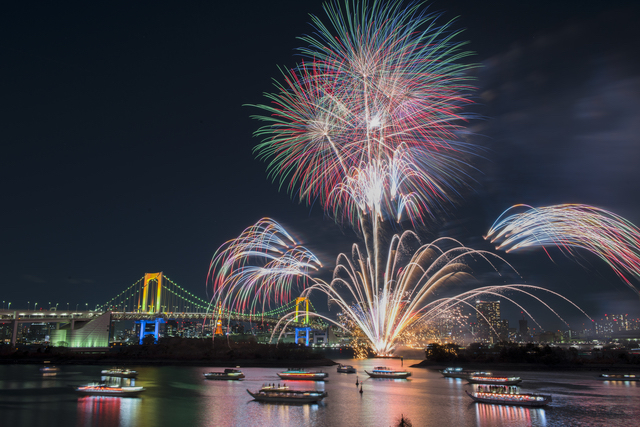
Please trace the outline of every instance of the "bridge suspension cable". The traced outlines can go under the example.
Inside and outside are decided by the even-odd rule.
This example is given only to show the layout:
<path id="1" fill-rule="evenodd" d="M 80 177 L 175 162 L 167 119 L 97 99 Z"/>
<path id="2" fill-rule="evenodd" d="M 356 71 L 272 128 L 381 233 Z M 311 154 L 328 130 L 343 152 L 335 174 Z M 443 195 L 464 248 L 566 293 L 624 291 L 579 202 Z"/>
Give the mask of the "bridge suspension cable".
<path id="1" fill-rule="evenodd" d="M 150 313 L 194 312 L 211 313 L 213 317 L 217 314 L 223 318 L 245 319 L 258 322 L 265 318 L 278 318 L 292 311 L 298 311 L 297 298 L 284 305 L 261 313 L 242 313 L 223 309 L 221 313 L 214 313 L 214 308 L 211 303 L 187 290 L 162 273 L 148 273 L 98 308 L 102 311 L 109 311 L 139 313 L 145 312 Z M 307 310 L 317 311 L 309 300 Z M 151 290 L 149 286 L 156 286 Z"/>

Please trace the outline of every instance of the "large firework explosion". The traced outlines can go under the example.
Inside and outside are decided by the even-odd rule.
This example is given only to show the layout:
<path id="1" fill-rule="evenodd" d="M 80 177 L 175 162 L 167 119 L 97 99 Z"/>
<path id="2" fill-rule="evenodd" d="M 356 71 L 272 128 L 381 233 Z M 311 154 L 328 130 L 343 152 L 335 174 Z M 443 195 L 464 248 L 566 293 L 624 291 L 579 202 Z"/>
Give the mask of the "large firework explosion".
<path id="1" fill-rule="evenodd" d="M 468 159 L 477 154 L 478 148 L 463 141 L 465 114 L 462 109 L 468 104 L 472 89 L 468 72 L 471 66 L 462 61 L 471 54 L 463 49 L 464 43 L 455 40 L 459 32 L 452 30 L 451 22 L 437 24 L 435 15 L 425 13 L 421 2 L 405 6 L 398 0 L 388 2 L 348 0 L 342 5 L 336 2 L 324 5 L 329 23 L 312 16 L 314 33 L 300 38 L 307 46 L 299 49 L 302 60 L 296 67 L 283 73 L 283 83 L 276 83 L 276 93 L 266 94 L 272 103 L 258 106 L 266 115 L 254 116 L 265 124 L 255 133 L 264 139 L 255 148 L 258 157 L 269 161 L 269 175 L 298 199 L 309 204 L 318 202 L 336 221 L 350 225 L 363 236 L 364 245 L 353 245 L 351 257 L 340 253 L 332 282 L 327 283 L 309 274 L 320 262 L 305 249 L 298 246 L 279 226 L 256 224 L 217 253 L 211 267 L 215 304 L 240 310 L 261 308 L 267 301 L 282 302 L 289 298 L 294 282 L 303 286 L 302 297 L 318 291 L 324 293 L 364 336 L 378 355 L 391 353 L 403 336 L 432 313 L 458 303 L 468 303 L 463 296 L 432 306 L 429 302 L 436 289 L 453 282 L 471 281 L 470 262 L 481 262 L 493 267 L 492 261 L 505 261 L 490 253 L 469 249 L 450 239 L 440 239 L 426 245 L 409 245 L 420 240 L 411 230 L 391 237 L 385 235 L 391 224 L 429 225 L 436 212 L 455 203 L 458 190 L 468 184 Z M 497 286 L 484 291 L 494 295 L 501 291 Z M 292 320 L 292 315 L 283 316 L 283 325 Z M 277 233 L 277 239 L 259 234 Z M 263 264 L 253 265 L 256 259 L 263 259 Z"/>
<path id="2" fill-rule="evenodd" d="M 357 265 L 342 266 L 340 256 L 336 274 L 349 271 L 347 279 L 339 279 L 356 297 L 356 311 L 336 291 L 337 287 L 316 282 L 312 288 L 324 292 L 353 318 L 379 353 L 386 353 L 392 348 L 400 330 L 412 323 L 413 313 L 398 310 L 399 300 L 416 296 L 406 295 L 384 276 L 393 247 L 388 251 L 383 245 L 384 222 L 407 219 L 414 223 L 424 223 L 441 205 L 450 203 L 457 188 L 465 182 L 464 160 L 475 149 L 459 139 L 461 124 L 465 118 L 461 108 L 468 103 L 471 90 L 467 73 L 469 66 L 460 61 L 470 54 L 462 49 L 464 44 L 453 40 L 458 34 L 449 23 L 437 25 L 436 16 L 424 13 L 421 3 L 404 7 L 401 1 L 381 2 L 348 1 L 343 5 L 333 3 L 324 5 L 330 25 L 313 16 L 314 35 L 302 37 L 307 46 L 299 49 L 304 61 L 284 74 L 284 83 L 276 85 L 278 93 L 266 95 L 273 103 L 258 106 L 270 115 L 256 117 L 267 123 L 256 133 L 266 138 L 256 148 L 259 157 L 270 159 L 269 172 L 300 199 L 310 203 L 318 200 L 326 211 L 337 220 L 353 225 L 364 237 L 364 253 L 354 244 Z M 395 272 L 405 266 L 392 265 Z"/>
<path id="3" fill-rule="evenodd" d="M 457 33 L 451 30 L 450 23 L 438 26 L 434 15 L 425 15 L 420 4 L 403 6 L 401 1 L 347 1 L 344 6 L 334 3 L 324 5 L 330 25 L 325 25 L 318 17 L 312 17 L 315 33 L 300 39 L 309 45 L 299 50 L 303 60 L 297 67 L 284 73 L 284 83 L 276 84 L 277 93 L 265 94 L 272 102 L 268 105 L 257 105 L 269 115 L 254 116 L 267 124 L 255 133 L 265 139 L 255 147 L 258 157 L 269 160 L 269 174 L 300 200 L 309 203 L 319 201 L 325 210 L 336 218 L 362 228 L 364 219 L 370 217 L 373 221 L 406 219 L 423 223 L 439 205 L 451 203 L 455 189 L 465 181 L 464 160 L 475 148 L 458 139 L 464 118 L 462 107 L 470 102 L 469 67 L 459 61 L 470 53 L 462 50 L 464 44 L 453 40 Z"/>

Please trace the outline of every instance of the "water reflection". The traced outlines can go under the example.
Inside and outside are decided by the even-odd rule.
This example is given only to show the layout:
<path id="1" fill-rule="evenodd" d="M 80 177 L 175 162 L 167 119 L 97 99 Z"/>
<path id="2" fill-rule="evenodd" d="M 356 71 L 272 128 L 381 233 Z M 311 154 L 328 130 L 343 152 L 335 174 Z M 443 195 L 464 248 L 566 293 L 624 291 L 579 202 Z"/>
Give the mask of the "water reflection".
<path id="1" fill-rule="evenodd" d="M 246 368 L 247 378 L 241 381 L 205 381 L 202 375 L 208 368 L 190 367 L 144 367 L 135 385 L 142 385 L 148 390 L 138 398 L 85 396 L 78 398 L 73 386 L 100 380 L 101 376 L 94 366 L 65 366 L 56 377 L 43 377 L 37 365 L 0 366 L 0 425 L 16 426 L 81 427 L 148 427 L 171 426 L 208 427 L 216 426 L 261 427 L 319 427 L 338 426 L 361 427 L 397 425 L 402 415 L 410 419 L 414 426 L 506 427 L 519 426 L 602 425 L 637 425 L 640 414 L 640 387 L 638 382 L 624 381 L 606 381 L 595 378 L 592 373 L 572 373 L 552 372 L 528 373 L 524 391 L 551 394 L 555 402 L 547 409 L 474 403 L 464 392 L 478 388 L 458 379 L 446 379 L 433 370 L 414 370 L 412 380 L 365 379 L 362 396 L 354 375 L 333 376 L 328 382 L 286 381 L 290 388 L 324 390 L 329 394 L 320 404 L 295 405 L 255 402 L 245 389 L 256 390 L 266 383 L 284 383 L 277 376 L 278 368 Z M 378 362 L 372 361 L 345 361 L 357 367 L 359 372 Z"/>
<path id="2" fill-rule="evenodd" d="M 77 416 L 77 427 L 96 427 L 103 426 L 124 427 L 133 426 L 139 415 L 141 399 L 137 398 L 133 398 L 93 396 L 78 397 Z"/>
<path id="3" fill-rule="evenodd" d="M 638 387 L 638 381 L 618 380 L 604 380 L 602 383 L 611 387 L 624 387 L 633 388 Z"/>
<path id="4" fill-rule="evenodd" d="M 499 425 L 505 423 L 517 425 L 534 425 L 546 426 L 546 418 L 545 409 L 539 408 L 518 407 L 514 406 L 476 403 L 476 414 L 479 425 Z"/>

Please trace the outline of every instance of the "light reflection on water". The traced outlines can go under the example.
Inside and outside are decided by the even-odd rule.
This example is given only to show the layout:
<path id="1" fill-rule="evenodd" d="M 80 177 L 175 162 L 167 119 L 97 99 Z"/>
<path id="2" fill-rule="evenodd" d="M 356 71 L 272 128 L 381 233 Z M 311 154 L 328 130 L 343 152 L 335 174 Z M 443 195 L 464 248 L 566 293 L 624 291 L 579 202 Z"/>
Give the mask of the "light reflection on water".
<path id="1" fill-rule="evenodd" d="M 546 420 L 545 409 L 541 408 L 533 408 L 503 405 L 483 404 L 476 404 L 476 414 L 479 426 L 517 425 L 518 426 L 526 425 L 547 426 Z"/>
<path id="2" fill-rule="evenodd" d="M 136 425 L 134 421 L 139 419 L 141 399 L 137 397 L 131 398 L 110 397 L 96 396 L 86 396 L 78 398 L 77 417 L 76 427 L 90 427 L 104 425 L 127 427 Z"/>
<path id="3" fill-rule="evenodd" d="M 214 369 L 203 367 L 137 367 L 140 374 L 135 384 L 145 387 L 147 391 L 137 398 L 98 397 L 94 396 L 78 397 L 71 387 L 99 380 L 102 366 L 64 366 L 56 377 L 43 377 L 34 365 L 0 367 L 0 424 L 13 426 L 81 427 L 244 426 L 294 426 L 298 427 L 353 426 L 395 426 L 403 414 L 416 426 L 530 426 L 635 424 L 640 417 L 640 388 L 637 382 L 600 380 L 596 374 L 588 372 L 569 373 L 523 372 L 522 392 L 553 394 L 553 402 L 546 409 L 473 403 L 464 391 L 476 388 L 459 379 L 446 379 L 433 370 L 409 368 L 414 375 L 407 380 L 369 379 L 363 371 L 380 363 L 375 360 L 345 361 L 359 369 L 357 374 L 340 374 L 329 368 L 330 375 L 327 382 L 305 381 L 287 381 L 290 388 L 328 391 L 328 397 L 318 404 L 294 405 L 254 402 L 246 390 L 257 390 L 264 384 L 285 383 L 275 374 L 285 368 L 242 368 L 246 376 L 244 381 L 205 381 L 202 374 Z M 405 361 L 405 368 L 414 362 Z"/>

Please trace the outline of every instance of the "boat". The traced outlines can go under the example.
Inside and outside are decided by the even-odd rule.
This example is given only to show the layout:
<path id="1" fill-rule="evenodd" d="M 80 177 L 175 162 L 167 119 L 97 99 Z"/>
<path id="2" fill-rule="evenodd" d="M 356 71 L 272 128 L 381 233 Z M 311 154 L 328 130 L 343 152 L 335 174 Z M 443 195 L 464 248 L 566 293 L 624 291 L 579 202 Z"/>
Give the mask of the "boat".
<path id="1" fill-rule="evenodd" d="M 450 367 L 440 371 L 444 377 L 449 378 L 457 378 L 466 379 L 473 375 L 478 376 L 490 376 L 493 375 L 489 372 L 482 372 L 470 370 L 465 370 L 459 367 L 454 368 Z"/>
<path id="2" fill-rule="evenodd" d="M 40 372 L 45 375 L 53 375 L 57 374 L 60 370 L 59 368 L 55 366 L 51 366 L 47 365 L 40 368 Z"/>
<path id="3" fill-rule="evenodd" d="M 328 377 L 328 373 L 322 372 L 323 371 L 308 372 L 303 369 L 288 369 L 288 370 L 277 374 L 281 379 L 288 380 L 300 380 L 319 381 L 323 381 Z"/>
<path id="4" fill-rule="evenodd" d="M 535 407 L 544 406 L 552 401 L 552 395 L 520 393 L 501 393 L 478 391 L 471 393 L 465 390 L 466 394 L 476 402 L 485 403 L 510 405 L 531 406 Z"/>
<path id="5" fill-rule="evenodd" d="M 640 381 L 640 375 L 634 374 L 601 374 L 599 377 L 604 380 L 623 381 Z"/>
<path id="6" fill-rule="evenodd" d="M 323 391 L 309 390 L 292 390 L 286 385 L 279 386 L 272 385 L 274 386 L 263 386 L 260 390 L 253 392 L 247 389 L 247 391 L 256 401 L 273 402 L 300 403 L 315 403 L 320 401 L 327 396 L 327 393 Z"/>
<path id="7" fill-rule="evenodd" d="M 351 365 L 344 365 L 340 364 L 337 368 L 337 372 L 340 373 L 356 373 L 356 368 L 355 368 Z"/>
<path id="8" fill-rule="evenodd" d="M 463 368 L 459 367 L 453 368 L 455 367 L 449 367 L 443 370 L 440 370 L 440 372 L 444 377 L 449 378 L 466 378 L 470 376 L 474 371 L 468 370 L 464 370 Z"/>
<path id="9" fill-rule="evenodd" d="M 203 374 L 205 379 L 212 380 L 239 380 L 245 377 L 245 376 L 241 371 L 237 369 L 228 368 L 221 372 L 209 372 Z"/>
<path id="10" fill-rule="evenodd" d="M 507 386 L 510 385 L 517 385 L 523 380 L 519 377 L 502 377 L 482 375 L 470 375 L 467 379 L 470 384 L 480 384 L 503 385 Z"/>
<path id="11" fill-rule="evenodd" d="M 104 396 L 129 397 L 136 396 L 147 389 L 136 386 L 112 386 L 101 383 L 96 383 L 80 386 L 75 388 L 76 392 L 83 395 Z"/>
<path id="12" fill-rule="evenodd" d="M 388 367 L 380 366 L 382 367 L 376 367 L 370 372 L 366 370 L 364 371 L 372 378 L 379 378 L 400 379 L 405 379 L 411 375 L 411 373 L 407 371 L 401 371 L 393 370 Z"/>
<path id="13" fill-rule="evenodd" d="M 129 378 L 136 378 L 139 372 L 125 368 L 111 368 L 106 370 L 102 370 L 101 373 L 102 376 L 112 377 Z"/>

